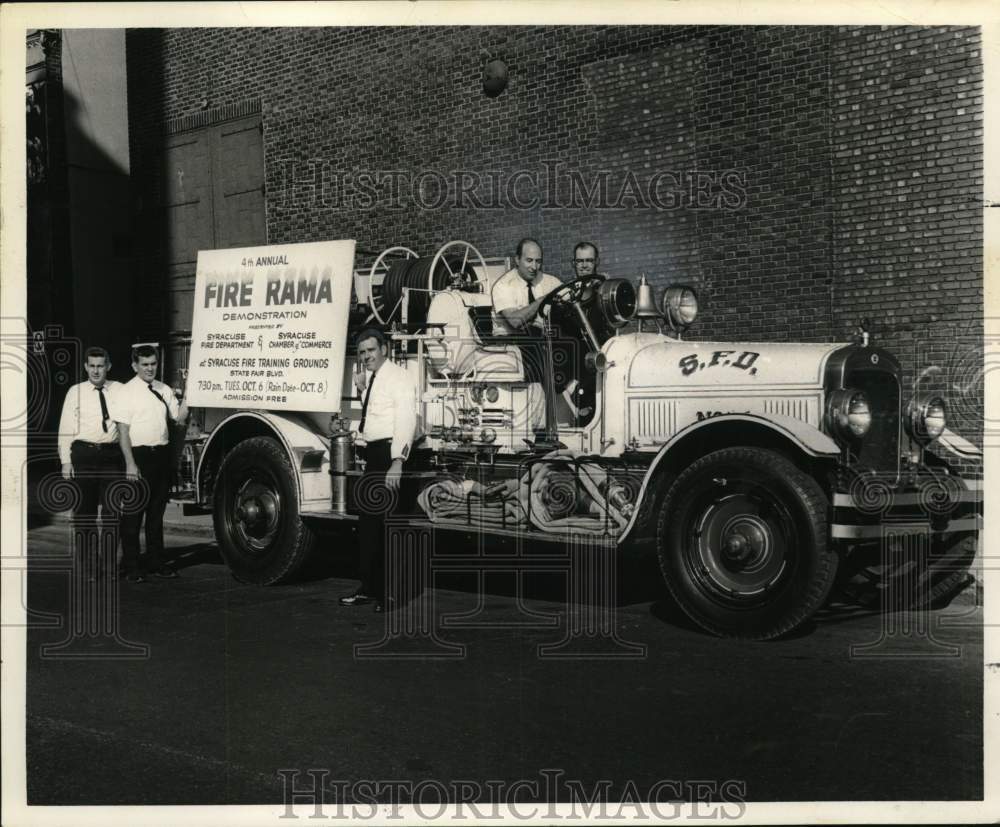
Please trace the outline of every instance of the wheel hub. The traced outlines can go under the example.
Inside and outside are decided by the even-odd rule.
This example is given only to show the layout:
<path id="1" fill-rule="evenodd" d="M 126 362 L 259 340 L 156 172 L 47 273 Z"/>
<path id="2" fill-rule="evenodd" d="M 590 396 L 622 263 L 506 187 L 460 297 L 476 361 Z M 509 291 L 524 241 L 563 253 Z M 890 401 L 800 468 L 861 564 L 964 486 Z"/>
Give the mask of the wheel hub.
<path id="1" fill-rule="evenodd" d="M 768 535 L 765 527 L 760 524 L 759 519 L 745 515 L 728 525 L 723 536 L 721 552 L 724 559 L 734 566 L 742 567 L 754 559 L 759 557 L 767 551 L 768 545 Z"/>
<path id="2" fill-rule="evenodd" d="M 246 523 L 254 523 L 260 518 L 261 512 L 259 504 L 256 500 L 246 500 L 237 507 L 237 517 L 242 521 Z"/>
<path id="3" fill-rule="evenodd" d="M 249 525 L 261 523 L 267 523 L 273 520 L 276 513 L 276 503 L 273 494 L 260 494 L 243 499 L 237 508 L 237 517 L 243 522 Z"/>
<path id="4" fill-rule="evenodd" d="M 239 491 L 235 499 L 232 512 L 235 519 L 234 528 L 241 537 L 244 544 L 250 549 L 264 550 L 275 536 L 280 518 L 280 496 L 271 486 L 259 480 L 248 480 Z"/>
<path id="5" fill-rule="evenodd" d="M 705 507 L 696 529 L 699 569 L 708 584 L 731 597 L 748 598 L 761 594 L 779 578 L 784 569 L 786 555 L 785 536 L 775 518 L 758 499 L 746 493 L 735 493 L 715 500 Z"/>

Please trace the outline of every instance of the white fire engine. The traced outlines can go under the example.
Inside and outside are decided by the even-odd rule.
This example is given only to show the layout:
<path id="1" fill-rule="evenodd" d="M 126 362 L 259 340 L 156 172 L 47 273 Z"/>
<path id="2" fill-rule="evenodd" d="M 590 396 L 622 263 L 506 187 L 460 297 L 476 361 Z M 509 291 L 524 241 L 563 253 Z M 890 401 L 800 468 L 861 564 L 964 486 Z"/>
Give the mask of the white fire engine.
<path id="1" fill-rule="evenodd" d="M 343 396 L 307 410 L 242 399 L 194 410 L 181 463 L 183 496 L 190 510 L 211 510 L 222 554 L 237 579 L 271 585 L 292 577 L 316 546 L 321 522 L 354 522 L 363 504 L 355 483 L 362 477 L 352 441 L 361 409 L 350 378 L 354 364 L 344 346 L 360 324 L 376 324 L 389 333 L 392 359 L 405 368 L 418 391 L 418 437 L 406 472 L 408 523 L 434 531 L 438 544 L 472 532 L 532 545 L 585 538 L 615 547 L 652 540 L 669 593 L 692 619 L 715 634 L 761 639 L 773 638 L 800 626 L 826 602 L 839 572 L 884 573 L 890 555 L 903 568 L 920 558 L 920 600 L 934 600 L 959 585 L 972 556 L 980 523 L 981 483 L 958 475 L 940 456 L 978 457 L 979 449 L 947 429 L 944 398 L 904 392 L 898 360 L 860 334 L 854 343 L 804 344 L 688 341 L 683 337 L 698 315 L 697 295 L 688 286 L 668 286 L 658 304 L 647 282 L 601 277 L 570 280 L 546 299 L 547 335 L 529 342 L 494 333 L 491 286 L 511 262 L 486 258 L 469 243 L 454 240 L 428 257 L 394 246 L 339 278 L 354 282 L 351 314 L 344 308 L 336 328 L 302 334 L 339 342 L 327 387 L 340 386 Z M 210 326 L 223 347 L 228 335 L 258 354 L 257 366 L 286 365 L 274 325 L 198 319 L 230 295 L 234 304 L 250 288 L 224 287 L 225 276 L 216 274 L 203 302 L 196 301 L 192 349 Z M 269 273 L 280 275 L 303 244 L 267 247 Z M 225 384 L 260 391 L 325 384 L 235 378 Z M 299 278 L 303 289 L 287 288 L 289 307 L 303 297 L 315 301 L 324 288 Z M 281 298 L 276 276 L 267 285 L 268 300 Z M 200 374 L 192 352 L 188 389 Z M 210 391 L 224 383 L 199 380 Z"/>

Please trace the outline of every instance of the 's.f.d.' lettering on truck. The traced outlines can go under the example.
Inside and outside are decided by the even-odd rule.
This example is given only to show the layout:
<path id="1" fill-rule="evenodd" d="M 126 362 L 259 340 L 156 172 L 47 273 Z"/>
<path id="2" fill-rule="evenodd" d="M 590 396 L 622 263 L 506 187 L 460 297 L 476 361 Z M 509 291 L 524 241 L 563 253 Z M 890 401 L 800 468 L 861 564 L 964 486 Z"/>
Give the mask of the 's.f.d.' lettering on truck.
<path id="1" fill-rule="evenodd" d="M 199 252 L 197 268 L 189 379 L 189 403 L 195 406 L 240 408 L 258 406 L 281 410 L 326 411 L 338 408 L 343 376 L 341 370 L 345 352 L 354 252 L 354 241 L 325 242 Z"/>

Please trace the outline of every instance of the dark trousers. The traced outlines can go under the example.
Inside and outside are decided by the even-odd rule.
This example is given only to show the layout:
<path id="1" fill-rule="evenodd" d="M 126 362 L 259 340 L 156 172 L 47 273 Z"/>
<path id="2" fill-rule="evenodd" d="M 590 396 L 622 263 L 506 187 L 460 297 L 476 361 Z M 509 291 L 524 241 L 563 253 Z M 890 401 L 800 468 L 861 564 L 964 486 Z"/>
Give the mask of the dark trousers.
<path id="1" fill-rule="evenodd" d="M 109 543 L 102 541 L 102 534 L 112 530 L 117 534 L 117 522 L 119 518 L 108 498 L 109 487 L 124 478 L 124 462 L 118 443 L 99 445 L 81 441 L 74 441 L 71 446 L 71 462 L 74 474 L 74 482 L 79 492 L 80 502 L 74 513 L 77 541 L 77 553 L 82 564 L 102 570 L 108 563 L 105 557 L 110 554 L 113 566 L 117 542 Z M 101 531 L 97 524 L 99 506 L 101 510 Z"/>
<path id="2" fill-rule="evenodd" d="M 546 374 L 546 356 L 544 336 L 541 330 L 533 325 L 529 325 L 524 329 L 509 339 L 521 351 L 525 381 L 531 383 L 544 383 Z"/>
<path id="3" fill-rule="evenodd" d="M 565 336 L 552 336 L 551 342 L 547 342 L 543 333 L 533 325 L 526 330 L 511 338 L 511 343 L 515 344 L 521 352 L 525 381 L 546 385 L 549 373 L 548 348 L 552 347 L 552 379 L 556 393 L 561 393 L 573 378 L 583 376 L 589 373 L 584 367 L 582 355 L 585 351 L 581 341 Z"/>
<path id="4" fill-rule="evenodd" d="M 366 463 L 366 470 L 359 483 L 359 496 L 357 500 L 359 511 L 358 533 L 360 546 L 360 591 L 381 601 L 385 596 L 385 545 L 386 519 L 393 513 L 399 497 L 385 487 L 385 474 L 392 464 L 391 453 L 391 439 L 373 441 L 361 449 Z"/>
<path id="5" fill-rule="evenodd" d="M 123 564 L 126 572 L 146 571 L 151 572 L 158 570 L 164 563 L 163 517 L 169 495 L 171 468 L 170 449 L 168 445 L 133 447 L 133 455 L 143 480 L 135 483 L 134 506 L 124 508 L 121 530 L 122 534 Z M 140 562 L 139 530 L 145 518 L 145 558 Z"/>

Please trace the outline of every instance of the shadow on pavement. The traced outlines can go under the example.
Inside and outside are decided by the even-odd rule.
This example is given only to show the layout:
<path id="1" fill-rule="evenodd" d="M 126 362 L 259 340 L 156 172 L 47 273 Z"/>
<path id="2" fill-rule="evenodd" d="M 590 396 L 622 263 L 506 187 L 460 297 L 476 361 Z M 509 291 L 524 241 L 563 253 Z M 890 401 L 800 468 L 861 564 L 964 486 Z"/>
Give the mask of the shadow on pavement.
<path id="1" fill-rule="evenodd" d="M 213 542 L 199 542 L 190 545 L 170 549 L 168 561 L 178 571 L 200 565 L 211 565 L 224 566 L 225 562 L 222 558 L 217 545 Z"/>

